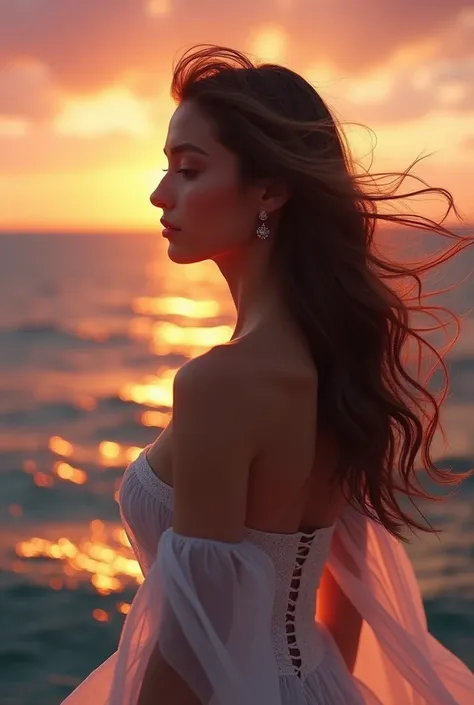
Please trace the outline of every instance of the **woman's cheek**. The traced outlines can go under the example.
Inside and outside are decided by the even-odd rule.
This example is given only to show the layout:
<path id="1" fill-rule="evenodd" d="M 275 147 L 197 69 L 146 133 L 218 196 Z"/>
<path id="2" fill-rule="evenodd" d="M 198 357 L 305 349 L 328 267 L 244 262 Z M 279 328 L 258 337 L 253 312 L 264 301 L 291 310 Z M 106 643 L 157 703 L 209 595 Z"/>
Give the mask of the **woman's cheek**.
<path id="1" fill-rule="evenodd" d="M 222 218 L 227 223 L 236 206 L 236 185 L 231 176 L 220 172 L 204 173 L 197 177 L 195 181 L 189 182 L 189 187 L 183 200 L 184 212 L 187 220 L 188 216 L 193 222 L 198 220 L 201 225 L 207 223 L 211 231 L 214 223 L 220 232 Z"/>
<path id="2" fill-rule="evenodd" d="M 214 189 L 210 189 L 208 185 L 196 181 L 195 183 L 191 183 L 187 195 L 186 201 L 187 207 L 195 213 L 205 210 L 212 206 L 213 194 Z"/>

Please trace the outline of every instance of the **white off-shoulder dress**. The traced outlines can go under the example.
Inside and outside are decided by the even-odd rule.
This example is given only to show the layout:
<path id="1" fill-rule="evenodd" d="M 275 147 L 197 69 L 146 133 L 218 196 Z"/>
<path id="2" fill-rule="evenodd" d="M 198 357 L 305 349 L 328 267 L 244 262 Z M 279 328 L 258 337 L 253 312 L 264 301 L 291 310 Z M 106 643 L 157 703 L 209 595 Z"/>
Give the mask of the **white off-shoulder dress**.
<path id="1" fill-rule="evenodd" d="M 334 527 L 309 533 L 277 534 L 248 529 L 243 542 L 229 543 L 181 536 L 172 530 L 173 489 L 157 478 L 148 464 L 145 449 L 126 470 L 119 495 L 122 520 L 145 577 L 126 618 L 117 651 L 99 667 L 63 702 L 68 705 L 136 705 L 147 662 L 158 641 L 162 654 L 206 705 L 472 705 L 474 701 L 474 674 L 428 633 L 421 597 L 411 565 L 401 544 L 380 526 L 349 507 Z M 314 620 L 318 584 L 325 564 L 364 620 L 354 676 L 349 673 L 329 633 Z M 166 705 L 157 683 L 156 705 Z"/>

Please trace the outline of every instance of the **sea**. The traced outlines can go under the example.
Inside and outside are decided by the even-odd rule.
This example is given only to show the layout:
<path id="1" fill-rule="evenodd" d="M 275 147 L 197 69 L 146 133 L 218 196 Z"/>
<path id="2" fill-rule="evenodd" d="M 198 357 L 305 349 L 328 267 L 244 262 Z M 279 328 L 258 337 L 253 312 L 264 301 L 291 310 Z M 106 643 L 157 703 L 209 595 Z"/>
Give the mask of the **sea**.
<path id="1" fill-rule="evenodd" d="M 235 321 L 235 311 L 226 286 L 212 262 L 180 266 L 167 259 L 166 243 L 158 233 L 89 234 L 0 234 L 0 618 L 0 705 L 57 705 L 80 681 L 115 650 L 122 624 L 142 578 L 119 520 L 117 493 L 125 466 L 164 428 L 171 413 L 173 376 L 184 361 L 230 339 Z M 408 548 L 422 591 L 430 629 L 439 640 L 474 669 L 474 482 L 468 479 L 448 500 L 425 507 L 425 514 L 441 534 L 413 536 Z M 443 414 L 446 437 L 437 450 L 440 465 L 463 471 L 474 467 L 474 317 L 469 308 L 474 300 L 474 253 L 465 250 L 436 281 L 437 285 L 461 283 L 440 297 L 462 317 L 461 334 L 448 359 L 451 382 Z"/>

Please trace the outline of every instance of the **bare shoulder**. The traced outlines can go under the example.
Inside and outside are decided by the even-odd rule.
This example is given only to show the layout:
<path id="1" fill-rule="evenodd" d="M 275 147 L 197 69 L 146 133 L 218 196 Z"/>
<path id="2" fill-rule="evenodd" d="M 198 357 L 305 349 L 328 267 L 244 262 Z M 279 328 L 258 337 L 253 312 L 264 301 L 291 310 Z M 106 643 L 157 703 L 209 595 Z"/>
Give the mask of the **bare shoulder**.
<path id="1" fill-rule="evenodd" d="M 277 381 L 295 386 L 317 381 L 317 370 L 308 352 L 290 338 L 277 340 L 256 337 L 236 344 L 232 343 L 215 346 L 207 352 L 185 364 L 178 372 L 177 378 L 190 380 L 193 376 L 200 380 L 203 384 L 218 375 L 220 379 L 230 385 L 234 383 L 248 394 L 258 394 L 269 388 L 267 383 Z"/>
<path id="2" fill-rule="evenodd" d="M 229 413 L 239 416 L 242 430 L 253 427 L 252 416 L 258 414 L 258 400 L 262 398 L 265 388 L 264 379 L 257 372 L 258 368 L 246 349 L 236 346 L 218 346 L 182 366 L 175 377 L 173 390 L 174 406 L 184 402 L 201 408 L 205 405 L 208 410 L 213 405 L 218 416 L 217 423 L 224 413 Z"/>
<path id="3" fill-rule="evenodd" d="M 177 372 L 174 384 L 174 405 L 187 406 L 189 414 L 203 412 L 205 406 L 208 417 L 215 414 L 215 432 L 230 419 L 238 424 L 240 442 L 253 444 L 253 449 L 257 454 L 266 435 L 273 433 L 279 418 L 288 414 L 288 408 L 300 409 L 305 414 L 305 398 L 312 405 L 315 397 L 317 385 L 317 373 L 314 365 L 305 353 L 293 342 L 265 340 L 255 338 L 232 344 L 217 346 L 200 356 L 190 361 Z"/>
<path id="4" fill-rule="evenodd" d="M 221 381 L 231 384 L 233 380 L 239 380 L 242 370 L 241 366 L 243 358 L 239 351 L 223 346 L 216 346 L 203 354 L 190 360 L 179 369 L 175 377 L 175 382 L 181 385 L 196 385 L 209 383 L 218 376 Z"/>
<path id="5" fill-rule="evenodd" d="M 173 388 L 173 427 L 172 442 L 174 495 L 173 512 L 173 529 L 182 535 L 227 541 L 240 541 L 244 535 L 249 475 L 255 449 L 254 409 L 250 401 L 252 397 L 251 385 L 245 383 L 238 363 L 232 364 L 236 357 L 218 349 L 214 349 L 182 366 L 175 377 Z"/>
<path id="6" fill-rule="evenodd" d="M 288 394 L 297 387 L 303 388 L 309 377 L 297 366 L 285 361 L 282 350 L 273 356 L 266 342 L 263 346 L 251 341 L 245 344 L 219 346 L 185 364 L 175 376 L 173 388 L 173 425 L 172 442 L 174 495 L 173 518 L 174 530 L 183 535 L 227 541 L 239 541 L 243 538 L 247 511 L 247 499 L 252 465 L 264 447 L 274 443 L 275 429 L 283 429 L 287 416 Z"/>

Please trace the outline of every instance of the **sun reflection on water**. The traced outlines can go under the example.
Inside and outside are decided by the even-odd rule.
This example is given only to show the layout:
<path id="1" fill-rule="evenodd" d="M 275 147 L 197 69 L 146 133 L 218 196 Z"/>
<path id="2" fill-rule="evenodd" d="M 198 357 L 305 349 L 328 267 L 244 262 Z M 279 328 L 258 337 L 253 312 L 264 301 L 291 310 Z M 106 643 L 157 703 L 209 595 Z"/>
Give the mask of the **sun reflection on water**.
<path id="1" fill-rule="evenodd" d="M 62 479 L 67 480 L 75 484 L 84 484 L 87 480 L 87 473 L 84 471 L 73 467 L 67 463 L 63 462 L 56 462 L 53 467 L 53 471 L 56 475 Z"/>
<path id="2" fill-rule="evenodd" d="M 115 396 L 123 402 L 132 402 L 141 408 L 133 411 L 133 420 L 145 428 L 164 429 L 170 421 L 173 404 L 173 381 L 182 362 L 205 352 L 212 347 L 228 342 L 232 335 L 232 310 L 225 298 L 217 295 L 207 270 L 196 268 L 188 272 L 187 283 L 193 287 L 193 296 L 182 293 L 172 280 L 164 283 L 164 293 L 158 296 L 136 296 L 129 302 L 133 316 L 119 332 L 133 343 L 144 344 L 158 358 L 155 372 L 137 379 L 118 377 L 116 387 L 107 386 L 103 396 Z M 55 590 L 74 590 L 85 584 L 101 596 L 121 593 L 124 589 L 140 585 L 144 578 L 123 528 L 107 524 L 97 518 L 85 524 L 45 528 L 43 533 L 36 527 L 14 545 L 14 555 L 10 563 L 11 573 L 22 574 Z M 47 448 L 53 457 L 45 464 L 40 455 L 25 459 L 22 468 L 39 490 L 46 492 L 70 485 L 85 486 L 85 493 L 112 494 L 116 502 L 121 479 L 102 472 L 120 470 L 136 459 L 142 448 L 106 438 L 96 444 L 74 442 L 57 433 L 47 439 Z M 84 412 L 101 413 L 101 392 L 80 384 L 74 391 L 74 407 Z M 108 341 L 107 326 L 92 322 L 76 325 L 74 332 L 77 337 L 100 341 Z M 112 615 L 108 609 L 93 609 L 92 618 L 98 622 L 108 622 Z M 23 518 L 26 508 L 13 503 L 7 508 L 13 521 Z M 128 613 L 131 604 L 122 601 L 116 603 L 115 610 L 124 616 Z M 171 355 L 184 359 L 177 362 L 161 357 Z"/>
<path id="3" fill-rule="evenodd" d="M 202 319 L 215 317 L 220 314 L 220 306 L 218 302 L 214 300 L 195 300 L 179 296 L 164 296 L 156 298 L 148 297 L 137 297 L 132 304 L 132 308 L 135 313 L 142 315 L 171 315 Z"/>
<path id="4" fill-rule="evenodd" d="M 138 563 L 132 556 L 131 548 L 125 532 L 122 528 L 116 528 L 110 532 L 100 519 L 90 521 L 88 534 L 76 543 L 63 535 L 56 542 L 35 536 L 27 540 L 18 542 L 15 547 L 16 556 L 21 559 L 50 559 L 62 562 L 61 573 L 67 578 L 76 579 L 64 585 L 69 588 L 76 587 L 81 582 L 88 580 L 98 594 L 105 595 L 122 591 L 130 582 L 138 585 L 143 582 L 143 576 Z M 49 582 L 51 588 L 60 589 L 63 585 L 57 574 Z"/>
<path id="5" fill-rule="evenodd" d="M 15 546 L 16 558 L 10 566 L 13 573 L 31 573 L 40 580 L 46 573 L 49 586 L 56 591 L 63 588 L 74 589 L 86 581 L 102 596 L 120 592 L 129 585 L 140 585 L 144 578 L 138 563 L 135 559 L 124 528 L 108 526 L 100 519 L 92 519 L 81 536 L 74 540 L 65 534 L 54 540 L 36 536 L 17 542 Z M 51 488 L 58 478 L 80 486 L 90 480 L 87 472 L 63 460 L 55 460 L 52 465 L 52 473 L 39 471 L 35 461 L 28 459 L 23 464 L 24 472 L 31 475 L 34 482 L 38 487 Z M 124 446 L 112 441 L 103 441 L 98 445 L 97 454 L 100 459 L 100 467 L 127 465 L 135 459 L 143 448 L 135 446 Z M 78 450 L 73 444 L 58 435 L 49 438 L 48 447 L 56 453 L 65 456 L 74 455 Z M 57 564 L 52 576 L 50 567 L 42 571 L 38 565 L 38 559 L 45 559 Z M 10 515 L 16 518 L 23 517 L 23 509 L 19 504 L 9 506 Z M 121 603 L 120 612 L 126 614 L 126 603 Z M 28 566 L 29 562 L 33 562 L 31 572 Z"/>
<path id="6" fill-rule="evenodd" d="M 119 395 L 122 400 L 127 401 L 133 401 L 138 404 L 156 407 L 164 407 L 171 410 L 173 399 L 173 381 L 178 368 L 167 368 L 158 376 L 150 376 L 144 379 L 141 383 L 137 383 L 126 385 L 120 390 Z"/>
<path id="7" fill-rule="evenodd" d="M 232 334 L 233 328 L 228 325 L 219 325 L 200 327 L 193 326 L 185 327 L 179 325 L 171 322 L 158 322 L 153 326 L 152 333 L 152 350 L 158 355 L 180 354 L 190 357 L 201 354 L 211 347 L 216 345 L 220 345 L 228 342 Z"/>

